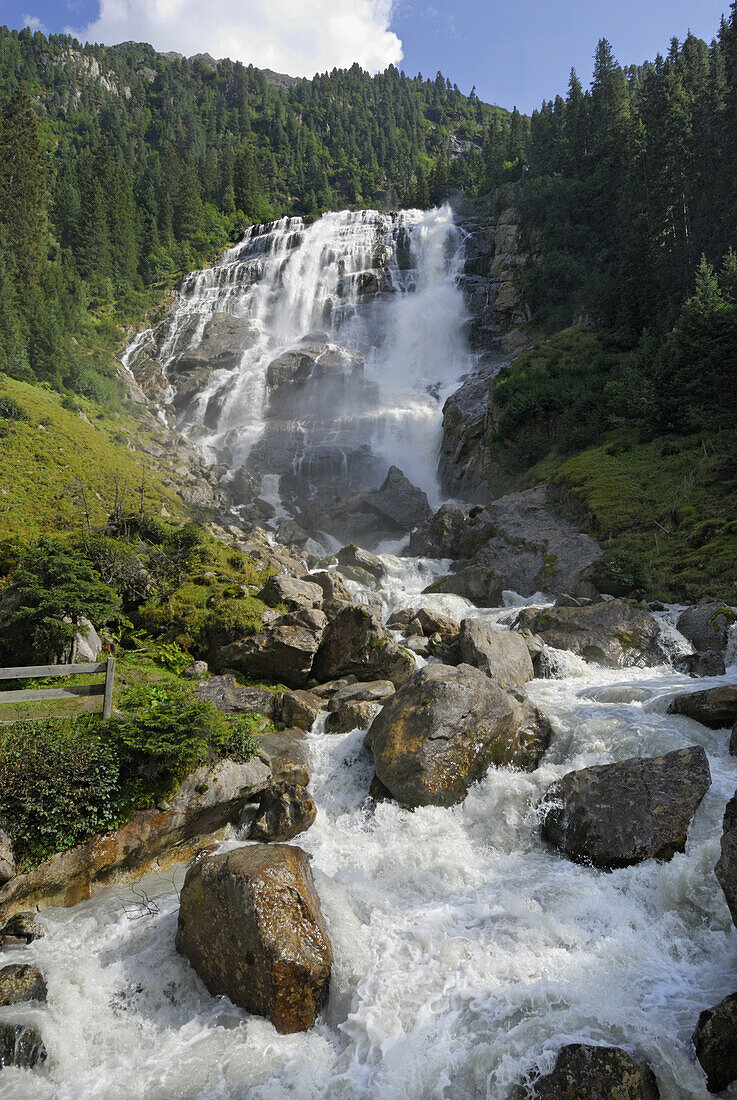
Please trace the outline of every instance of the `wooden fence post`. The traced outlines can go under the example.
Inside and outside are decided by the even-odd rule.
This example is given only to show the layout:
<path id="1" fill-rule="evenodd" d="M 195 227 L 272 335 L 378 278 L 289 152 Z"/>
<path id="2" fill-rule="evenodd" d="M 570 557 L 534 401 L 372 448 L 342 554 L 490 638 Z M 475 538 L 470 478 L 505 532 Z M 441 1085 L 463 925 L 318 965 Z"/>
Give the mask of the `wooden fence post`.
<path id="1" fill-rule="evenodd" d="M 105 686 L 103 705 L 103 719 L 110 719 L 112 712 L 113 691 L 114 683 L 115 658 L 111 656 L 107 658 Z"/>

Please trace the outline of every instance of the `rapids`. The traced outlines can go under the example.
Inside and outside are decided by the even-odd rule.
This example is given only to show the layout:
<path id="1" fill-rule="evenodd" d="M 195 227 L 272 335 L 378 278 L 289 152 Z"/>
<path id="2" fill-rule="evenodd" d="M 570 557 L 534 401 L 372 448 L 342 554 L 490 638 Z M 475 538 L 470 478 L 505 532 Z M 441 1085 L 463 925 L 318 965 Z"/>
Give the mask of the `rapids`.
<path id="1" fill-rule="evenodd" d="M 567 654 L 552 652 L 548 671 L 557 678 L 533 681 L 528 693 L 551 719 L 555 735 L 540 767 L 530 775 L 493 767 L 459 807 L 405 810 L 389 802 L 372 807 L 366 796 L 373 768 L 360 731 L 328 737 L 318 724 L 308 737 L 317 821 L 297 842 L 309 853 L 336 955 L 328 1006 L 310 1033 L 282 1036 L 267 1022 L 211 996 L 173 945 L 184 865 L 168 875 L 150 875 L 128 888 L 110 888 L 71 909 L 48 910 L 39 915 L 47 934 L 8 959 L 38 964 L 48 983 L 48 1006 L 0 1008 L 0 1019 L 37 1021 L 49 1052 L 48 1066 L 38 1071 L 7 1069 L 0 1074 L 0 1098 L 47 1100 L 282 1100 L 506 1100 L 510 1087 L 537 1068 L 550 1068 L 560 1045 L 578 1041 L 626 1046 L 647 1055 L 657 1075 L 663 1100 L 704 1100 L 708 1095 L 689 1040 L 700 1012 L 735 990 L 737 936 L 715 876 L 724 807 L 737 786 L 737 759 L 728 756 L 728 735 L 665 713 L 671 696 L 695 684 L 669 667 L 607 671 Z M 462 301 L 453 281 L 459 258 L 450 213 L 439 211 L 382 222 L 383 239 L 395 243 L 388 271 L 400 292 L 373 306 L 369 316 L 347 308 L 334 323 L 342 341 L 366 348 L 370 370 L 381 376 L 384 422 L 402 426 L 373 438 L 388 460 L 413 461 L 409 476 L 432 489 L 440 400 L 427 393 L 428 377 L 443 391 L 470 361 L 461 341 Z M 240 425 L 233 455 L 245 456 L 263 426 L 263 374 L 276 332 L 284 343 L 311 329 L 340 272 L 365 270 L 368 215 L 332 215 L 308 229 L 285 222 L 268 240 L 252 236 L 215 270 L 192 276 L 182 295 L 182 314 L 228 310 L 263 321 L 262 344 L 244 358 L 224 421 L 213 434 L 193 415 L 189 428 L 205 449 L 221 449 L 227 426 Z M 541 842 L 536 804 L 550 783 L 572 769 L 670 750 L 700 743 L 708 754 L 714 783 L 694 818 L 685 854 L 609 873 L 573 864 Z M 380 590 L 384 618 L 400 607 L 429 605 L 456 619 L 476 614 L 508 627 L 519 603 L 546 603 L 541 593 L 526 600 L 506 592 L 504 607 L 479 612 L 458 596 L 421 597 L 423 587 L 448 570 L 449 562 L 405 558 L 398 543 L 386 548 L 387 575 Z M 419 260 L 410 275 L 398 260 L 401 228 L 410 231 Z M 661 621 L 672 652 L 691 651 L 666 612 Z M 263 492 L 281 509 L 278 472 L 267 474 Z M 728 681 L 737 682 L 737 635 L 732 646 Z M 170 334 L 169 355 L 175 357 L 176 321 Z M 376 341 L 379 320 L 392 338 Z M 347 239 L 349 255 L 329 257 Z M 444 325 L 452 342 L 436 343 Z M 368 596 L 352 584 L 355 599 Z"/>

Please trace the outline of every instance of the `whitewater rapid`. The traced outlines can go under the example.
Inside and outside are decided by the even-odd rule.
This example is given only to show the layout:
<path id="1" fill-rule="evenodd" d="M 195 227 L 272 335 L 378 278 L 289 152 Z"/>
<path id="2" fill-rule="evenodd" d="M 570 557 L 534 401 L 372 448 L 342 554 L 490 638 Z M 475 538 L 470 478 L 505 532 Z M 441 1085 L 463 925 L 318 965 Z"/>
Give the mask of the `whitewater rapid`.
<path id="1" fill-rule="evenodd" d="M 37 964 L 46 975 L 49 997 L 47 1008 L 12 1007 L 12 1016 L 39 1023 L 50 1055 L 43 1071 L 5 1070 L 0 1076 L 0 1098 L 127 1100 L 138 1098 L 293 1100 L 505 1100 L 511 1086 L 534 1070 L 551 1066 L 555 1051 L 567 1041 L 622 1045 L 646 1054 L 658 1077 L 663 1100 L 690 1100 L 709 1096 L 689 1041 L 699 1013 L 735 990 L 737 938 L 713 869 L 718 856 L 724 807 L 737 786 L 737 760 L 728 755 L 728 735 L 666 712 L 669 698 L 695 683 L 669 668 L 606 670 L 578 662 L 575 676 L 531 682 L 528 694 L 550 717 L 555 735 L 539 769 L 530 774 L 492 768 L 459 807 L 405 810 L 390 802 L 373 806 L 366 797 L 373 768 L 360 731 L 332 737 L 318 727 L 307 737 L 318 820 L 294 841 L 308 851 L 336 953 L 329 1004 L 311 1033 L 279 1036 L 270 1024 L 210 995 L 174 946 L 178 895 L 186 868 L 147 877 L 134 887 L 109 889 L 72 909 L 42 912 L 46 936 L 13 956 Z M 708 753 L 714 783 L 694 818 L 685 854 L 608 873 L 573 864 L 541 842 L 536 804 L 550 783 L 574 768 L 670 751 L 699 743 Z M 411 603 L 429 576 L 442 572 L 444 563 L 389 557 L 383 593 L 388 611 L 402 588 Z M 424 603 L 447 608 L 446 597 L 424 597 Z M 725 680 L 699 680 L 699 688 Z M 737 683 L 737 666 L 726 677 Z"/>

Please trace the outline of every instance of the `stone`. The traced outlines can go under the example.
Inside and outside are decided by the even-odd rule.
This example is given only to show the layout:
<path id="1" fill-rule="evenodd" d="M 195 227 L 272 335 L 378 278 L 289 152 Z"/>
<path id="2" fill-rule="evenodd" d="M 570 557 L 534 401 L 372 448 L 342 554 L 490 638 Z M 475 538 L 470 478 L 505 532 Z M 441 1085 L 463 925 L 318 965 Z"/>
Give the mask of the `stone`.
<path id="1" fill-rule="evenodd" d="M 463 800 L 471 784 L 482 777 L 492 765 L 509 765 L 526 770 L 534 770 L 549 743 L 550 725 L 541 713 L 526 700 L 506 691 L 479 670 L 466 665 L 455 667 L 433 664 L 420 669 L 393 696 L 374 720 L 367 736 L 367 745 L 373 752 L 377 777 L 399 803 L 409 807 L 424 805 L 451 806 Z"/>
<path id="2" fill-rule="evenodd" d="M 299 729 L 283 731 L 275 731 L 262 735 L 259 739 L 259 758 L 267 767 L 274 781 L 288 782 L 293 785 L 306 787 L 310 781 L 309 758 L 304 742 L 304 733 Z"/>
<path id="3" fill-rule="evenodd" d="M 306 609 L 320 607 L 324 597 L 322 586 L 306 580 L 283 575 L 273 575 L 268 580 L 256 598 L 273 608 L 282 605 L 289 611 L 298 611 Z"/>
<path id="4" fill-rule="evenodd" d="M 213 996 L 228 996 L 233 1003 L 255 1014 L 268 1018 L 281 1035 L 311 1029 L 328 996 L 333 952 L 306 854 L 296 846 L 277 844 L 265 846 L 253 845 L 202 858 L 189 867 L 181 894 L 176 947 L 188 960 Z"/>
<path id="5" fill-rule="evenodd" d="M 622 600 L 612 599 L 582 607 L 551 607 L 543 610 L 528 608 L 522 610 L 518 620 L 519 630 L 527 630 L 539 636 L 548 647 L 571 651 L 585 660 L 608 668 L 643 667 L 663 663 L 665 657 L 660 645 L 658 625 L 649 613 Z"/>
<path id="6" fill-rule="evenodd" d="M 320 610 L 307 610 L 282 616 L 269 625 L 262 633 L 231 644 L 217 651 L 213 663 L 218 668 L 234 668 L 241 672 L 250 680 L 265 680 L 282 684 L 291 688 L 301 688 L 307 684 L 328 618 Z"/>
<path id="7" fill-rule="evenodd" d="M 102 650 L 102 642 L 93 625 L 89 619 L 83 617 L 78 622 L 78 631 L 73 641 L 70 659 L 71 663 L 94 663 L 98 661 Z"/>
<path id="8" fill-rule="evenodd" d="M 207 676 L 209 671 L 209 667 L 206 661 L 198 660 L 193 662 L 185 669 L 183 675 L 188 678 L 193 679 L 198 679 Z"/>
<path id="9" fill-rule="evenodd" d="M 333 711 L 348 703 L 360 702 L 383 703 L 394 695 L 396 688 L 390 680 L 377 680 L 369 682 L 357 682 L 340 686 L 332 695 L 328 705 L 328 710 Z"/>
<path id="10" fill-rule="evenodd" d="M 9 920 L 0 927 L 0 945 L 9 940 L 28 944 L 45 936 L 45 928 L 37 921 L 35 911 L 31 910 L 18 912 Z"/>
<path id="11" fill-rule="evenodd" d="M 737 756 L 737 722 L 736 720 L 732 730 L 730 741 L 729 750 L 731 756 Z"/>
<path id="12" fill-rule="evenodd" d="M 9 833 L 0 827 L 0 886 L 7 882 L 15 876 L 16 872 L 16 863 L 13 844 Z"/>
<path id="13" fill-rule="evenodd" d="M 307 830 L 313 823 L 316 817 L 317 809 L 311 795 L 304 787 L 286 783 L 281 783 L 267 788 L 261 793 L 258 808 L 250 827 L 248 835 L 251 840 L 266 842 L 285 842 Z"/>
<path id="14" fill-rule="evenodd" d="M 707 1087 L 710 1093 L 720 1093 L 729 1087 L 737 1078 L 737 993 L 733 993 L 714 1007 L 704 1010 L 700 1015 L 692 1039 L 698 1060 L 707 1077 Z"/>
<path id="15" fill-rule="evenodd" d="M 659 1100 L 659 1090 L 655 1076 L 648 1065 L 635 1059 L 621 1048 L 572 1044 L 560 1049 L 553 1071 L 534 1080 L 528 1095 L 535 1100 Z"/>
<path id="16" fill-rule="evenodd" d="M 428 594 L 449 593 L 465 597 L 478 607 L 498 607 L 502 605 L 504 582 L 502 577 L 494 568 L 480 565 L 471 565 L 455 573 L 450 574 L 437 580 L 423 591 Z"/>
<path id="17" fill-rule="evenodd" d="M 712 729 L 731 728 L 737 720 L 737 685 L 724 685 L 711 689 L 677 696 L 668 707 L 668 713 L 684 715 Z"/>
<path id="18" fill-rule="evenodd" d="M 683 655 L 674 659 L 674 666 L 675 670 L 691 677 L 718 677 L 724 675 L 726 670 L 724 658 L 722 654 L 714 650 L 708 650 L 691 654 Z"/>
<path id="19" fill-rule="evenodd" d="M 461 628 L 459 623 L 430 609 L 420 607 L 415 616 L 416 620 L 419 624 L 424 635 L 429 638 L 438 633 L 443 640 L 458 636 Z"/>
<path id="20" fill-rule="evenodd" d="M 292 692 L 286 692 L 281 695 L 280 720 L 288 727 L 294 727 L 304 730 L 310 730 L 324 707 L 324 700 L 304 689 Z"/>
<path id="21" fill-rule="evenodd" d="M 0 1007 L 33 1000 L 45 1001 L 47 996 L 47 988 L 42 973 L 33 965 L 13 964 L 0 968 Z"/>
<path id="22" fill-rule="evenodd" d="M 220 676 L 213 676 L 196 684 L 195 691 L 198 699 L 210 701 L 217 709 L 226 714 L 237 714 L 241 713 L 260 714 L 271 719 L 276 718 L 278 706 L 278 697 L 267 689 L 247 687 L 238 683 L 234 674 L 224 674 Z"/>
<path id="23" fill-rule="evenodd" d="M 517 633 L 496 628 L 486 621 L 477 619 L 464 619 L 461 625 L 459 638 L 460 656 L 463 663 L 477 667 L 497 682 L 501 687 L 522 689 L 525 683 L 534 678 L 534 668 L 525 640 Z"/>
<path id="24" fill-rule="evenodd" d="M 0 1022 L 0 1070 L 10 1066 L 26 1068 L 31 1068 L 45 1061 L 47 1057 L 47 1052 L 39 1031 L 35 1026 Z"/>
<path id="25" fill-rule="evenodd" d="M 707 756 L 702 747 L 694 746 L 649 759 L 633 758 L 617 763 L 596 766 L 568 773 L 548 789 L 540 805 L 544 815 L 542 834 L 544 839 L 577 862 L 589 862 L 598 868 L 611 869 L 629 866 L 650 858 L 665 861 L 685 850 L 688 829 L 698 807 L 712 782 Z"/>
<path id="26" fill-rule="evenodd" d="M 316 685 L 311 688 L 312 693 L 323 699 L 329 699 L 340 690 L 344 687 L 352 686 L 358 683 L 358 678 L 353 675 Z"/>
<path id="27" fill-rule="evenodd" d="M 731 624 L 737 621 L 737 608 L 728 606 L 710 597 L 706 597 L 697 604 L 686 609 L 680 616 L 677 622 L 677 628 L 692 644 L 697 652 L 705 652 L 714 651 L 723 654 L 727 644 L 729 628 Z"/>
<path id="28" fill-rule="evenodd" d="M 330 711 L 325 724 L 325 733 L 334 735 L 343 734 L 356 729 L 367 729 L 381 709 L 381 704 L 365 701 L 346 701 L 337 708 Z"/>
<path id="29" fill-rule="evenodd" d="M 358 580 L 361 584 L 366 574 L 374 584 L 381 580 L 386 574 L 386 568 L 378 557 L 366 550 L 360 548 L 354 544 L 349 544 L 341 549 L 336 556 L 343 574 L 350 579 Z"/>
<path id="30" fill-rule="evenodd" d="M 734 923 L 737 927 L 737 791 L 734 796 L 727 804 L 724 815 L 720 857 L 715 868 L 715 874 L 725 896 Z"/>
<path id="31" fill-rule="evenodd" d="M 312 669 L 313 677 L 319 681 L 333 680 L 343 676 L 354 675 L 363 681 L 382 679 L 390 680 L 396 686 L 404 682 L 416 668 L 413 656 L 398 646 L 390 632 L 383 627 L 378 614 L 364 606 L 350 604 L 326 627 Z"/>
<path id="32" fill-rule="evenodd" d="M 336 570 L 323 570 L 308 574 L 309 581 L 321 587 L 323 594 L 323 599 L 347 602 L 351 602 L 351 595 L 340 572 Z"/>

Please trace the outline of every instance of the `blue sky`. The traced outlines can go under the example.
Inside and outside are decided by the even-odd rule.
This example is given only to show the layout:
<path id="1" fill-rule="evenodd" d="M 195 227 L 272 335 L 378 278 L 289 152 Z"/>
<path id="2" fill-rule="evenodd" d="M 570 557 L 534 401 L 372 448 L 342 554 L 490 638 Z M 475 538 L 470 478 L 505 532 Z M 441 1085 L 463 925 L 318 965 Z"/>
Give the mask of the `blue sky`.
<path id="1" fill-rule="evenodd" d="M 683 38 L 689 29 L 710 41 L 730 0 L 610 0 L 453 0 L 311 0 L 0 0 L 0 22 L 16 28 L 28 23 L 51 32 L 72 28 L 84 37 L 111 43 L 129 38 L 151 41 L 158 49 L 174 49 L 187 54 L 204 51 L 302 75 L 358 61 L 372 71 L 394 62 L 410 74 L 433 76 L 439 69 L 467 93 L 474 84 L 482 99 L 527 111 L 566 88 L 570 66 L 575 65 L 584 83 L 590 79 L 592 55 L 598 38 L 608 37 L 621 63 L 637 63 L 666 51 L 673 35 Z"/>

